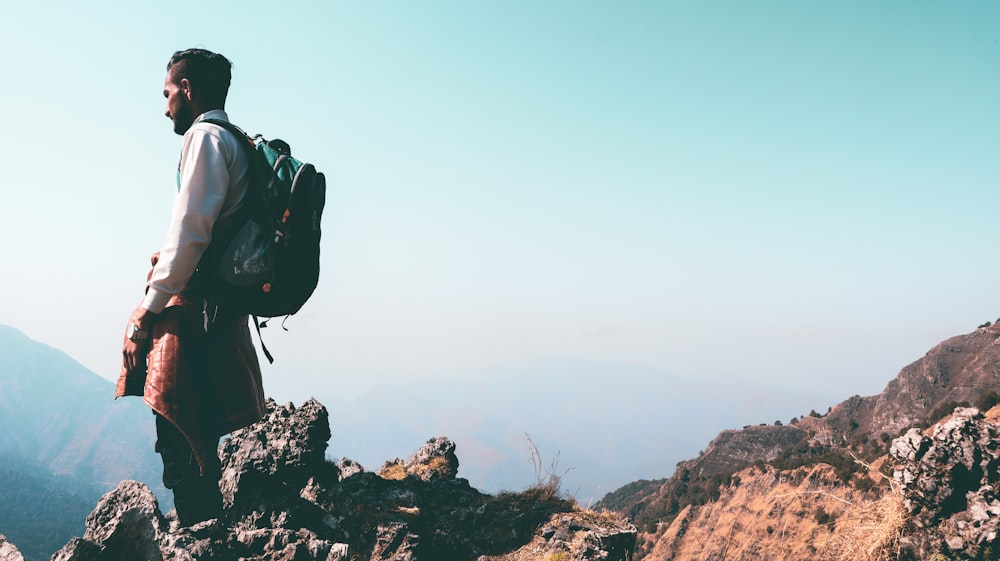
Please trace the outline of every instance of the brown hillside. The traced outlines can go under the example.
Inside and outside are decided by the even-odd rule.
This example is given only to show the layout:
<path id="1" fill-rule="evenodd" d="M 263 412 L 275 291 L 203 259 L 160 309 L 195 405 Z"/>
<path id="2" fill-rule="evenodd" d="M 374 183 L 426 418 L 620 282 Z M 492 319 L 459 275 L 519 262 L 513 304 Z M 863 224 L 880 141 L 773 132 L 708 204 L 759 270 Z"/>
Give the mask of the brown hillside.
<path id="1" fill-rule="evenodd" d="M 836 559 L 834 545 L 822 531 L 830 521 L 815 515 L 818 508 L 842 522 L 864 519 L 863 513 L 880 511 L 885 518 L 889 502 L 898 505 L 900 500 L 870 478 L 858 476 L 855 457 L 875 463 L 884 461 L 891 441 L 911 427 L 925 427 L 949 414 L 956 405 L 974 405 L 986 411 L 1000 400 L 1000 325 L 977 328 L 974 332 L 951 338 L 930 349 L 925 356 L 904 367 L 879 396 L 854 396 L 833 407 L 827 415 L 810 414 L 783 426 L 749 426 L 739 431 L 723 431 L 699 457 L 679 463 L 676 472 L 667 480 L 634 482 L 610 494 L 597 506 L 632 516 L 642 533 L 637 559 Z M 847 533 L 836 531 L 839 540 L 862 530 L 850 526 Z M 855 559 L 877 559 L 871 551 Z"/>
<path id="2" fill-rule="evenodd" d="M 861 492 L 856 487 L 843 484 L 830 465 L 819 464 L 788 471 L 750 468 L 737 473 L 718 501 L 699 507 L 688 507 L 670 524 L 655 534 L 642 536 L 647 542 L 645 560 L 717 560 L 738 561 L 755 560 L 814 561 L 819 559 L 859 561 L 885 559 L 894 548 L 903 526 L 903 499 L 885 483 L 872 492 Z"/>

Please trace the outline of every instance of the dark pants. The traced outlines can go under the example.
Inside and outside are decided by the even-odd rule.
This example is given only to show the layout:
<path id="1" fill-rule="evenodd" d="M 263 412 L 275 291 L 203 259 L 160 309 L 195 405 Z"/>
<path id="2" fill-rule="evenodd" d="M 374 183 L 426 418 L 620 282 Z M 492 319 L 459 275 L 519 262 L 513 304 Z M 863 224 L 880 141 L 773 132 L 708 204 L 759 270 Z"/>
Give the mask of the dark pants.
<path id="1" fill-rule="evenodd" d="M 219 487 L 219 481 L 221 477 L 221 465 L 215 447 L 206 453 L 205 475 L 201 474 L 198 464 L 188 442 L 175 425 L 161 415 L 155 414 L 157 438 L 155 449 L 161 456 L 163 463 L 163 483 L 166 488 L 172 490 L 179 523 L 183 526 L 189 526 L 201 521 L 223 517 L 221 493 Z"/>

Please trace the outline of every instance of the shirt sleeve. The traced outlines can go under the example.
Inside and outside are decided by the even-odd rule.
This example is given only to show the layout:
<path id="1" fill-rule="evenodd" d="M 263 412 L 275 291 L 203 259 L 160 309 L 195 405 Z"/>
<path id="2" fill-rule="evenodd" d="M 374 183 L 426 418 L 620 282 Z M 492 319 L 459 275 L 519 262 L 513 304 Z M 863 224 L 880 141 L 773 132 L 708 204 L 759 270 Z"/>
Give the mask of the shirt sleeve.
<path id="1" fill-rule="evenodd" d="M 186 287 L 211 239 L 213 226 L 221 211 L 226 198 L 229 184 L 229 173 L 222 141 L 216 131 L 193 127 L 184 138 L 179 171 L 179 190 L 173 206 L 171 220 L 158 262 L 154 267 L 147 285 L 147 292 L 142 306 L 151 312 L 161 313 L 172 295 L 178 294 Z"/>

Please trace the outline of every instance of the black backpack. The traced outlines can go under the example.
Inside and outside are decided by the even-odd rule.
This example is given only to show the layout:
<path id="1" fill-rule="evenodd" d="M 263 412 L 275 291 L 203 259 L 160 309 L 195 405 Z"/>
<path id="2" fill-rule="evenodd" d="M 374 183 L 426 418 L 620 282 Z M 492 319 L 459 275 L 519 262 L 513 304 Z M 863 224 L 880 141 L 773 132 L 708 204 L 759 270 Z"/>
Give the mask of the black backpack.
<path id="1" fill-rule="evenodd" d="M 277 139 L 266 141 L 259 135 L 253 140 L 240 128 L 228 122 L 214 119 L 202 120 L 220 126 L 238 136 L 250 157 L 250 183 L 244 204 L 234 215 L 216 225 L 211 242 L 198 268 L 206 278 L 209 297 L 227 311 L 254 316 L 256 324 L 259 317 L 270 318 L 295 314 L 315 291 L 319 277 L 320 223 L 325 201 L 325 176 L 312 165 L 293 158 L 287 143 Z M 268 359 L 274 361 L 265 348 Z"/>

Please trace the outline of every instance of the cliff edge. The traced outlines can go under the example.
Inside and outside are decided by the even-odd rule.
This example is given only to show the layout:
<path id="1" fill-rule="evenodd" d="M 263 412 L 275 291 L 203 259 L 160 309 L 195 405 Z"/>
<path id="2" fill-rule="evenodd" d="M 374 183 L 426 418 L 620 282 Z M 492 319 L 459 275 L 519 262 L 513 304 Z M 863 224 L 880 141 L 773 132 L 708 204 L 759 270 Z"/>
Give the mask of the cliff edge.
<path id="1" fill-rule="evenodd" d="M 515 561 L 531 559 L 630 560 L 636 537 L 636 528 L 620 516 L 581 510 L 554 488 L 540 484 L 518 493 L 482 494 L 457 475 L 459 464 L 452 441 L 434 437 L 409 460 L 394 459 L 374 474 L 347 459 L 336 464 L 324 459 L 330 432 L 327 409 L 313 399 L 297 407 L 269 402 L 267 418 L 226 438 L 220 446 L 225 520 L 210 520 L 185 529 L 178 527 L 173 511 L 163 514 L 153 493 L 143 482 L 124 481 L 102 497 L 86 521 L 85 535 L 74 538 L 51 557 L 53 561 L 199 561 L 236 560 L 257 561 L 424 560 Z M 0 539 L 0 559 L 15 561 L 21 557 L 12 545 Z"/>

